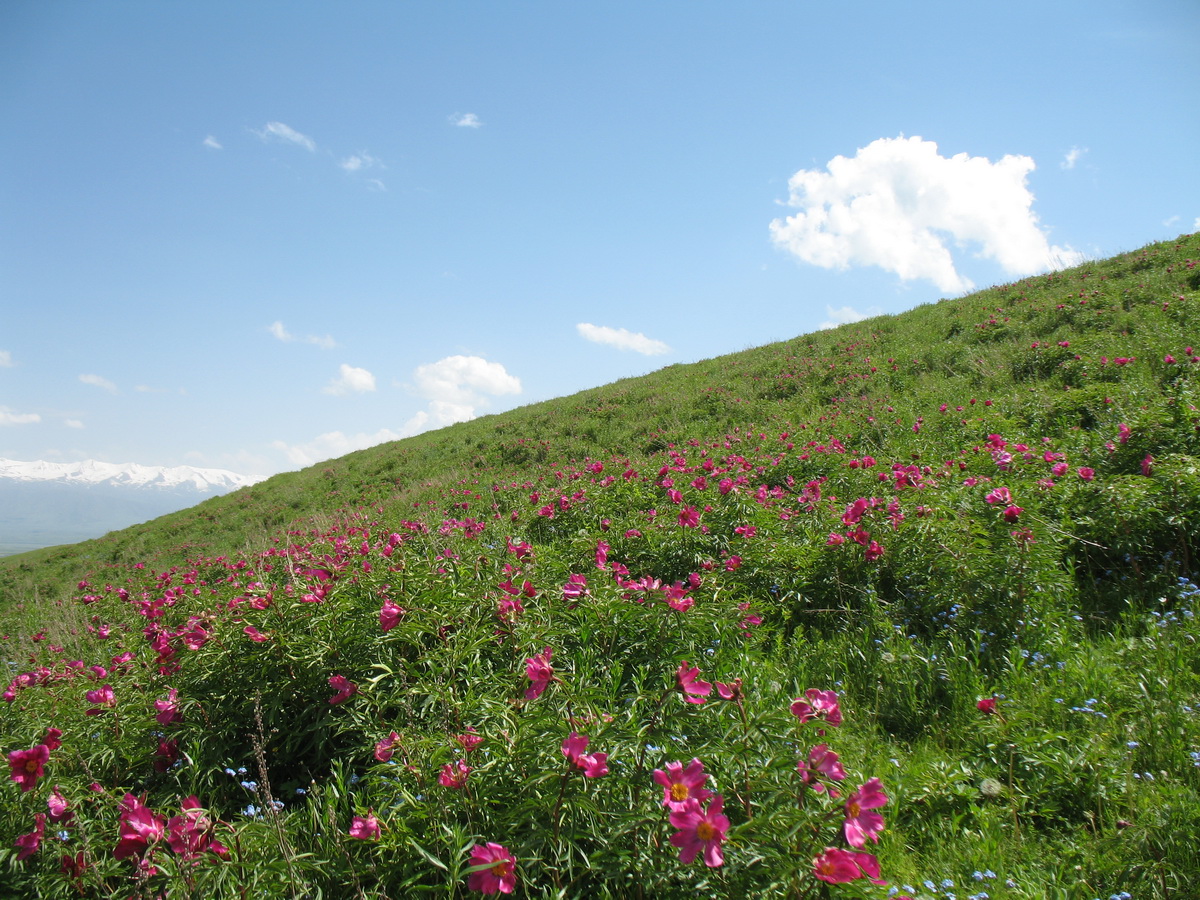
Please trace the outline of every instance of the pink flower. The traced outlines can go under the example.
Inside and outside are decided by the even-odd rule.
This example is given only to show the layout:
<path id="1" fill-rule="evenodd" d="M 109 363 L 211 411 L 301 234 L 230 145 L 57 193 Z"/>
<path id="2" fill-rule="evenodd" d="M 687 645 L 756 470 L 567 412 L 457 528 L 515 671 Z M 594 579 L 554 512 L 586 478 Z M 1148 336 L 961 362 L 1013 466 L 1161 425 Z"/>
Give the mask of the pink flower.
<path id="1" fill-rule="evenodd" d="M 27 792 L 34 788 L 38 779 L 44 775 L 44 764 L 48 761 L 50 750 L 45 744 L 39 744 L 28 750 L 13 751 L 9 753 L 10 779 L 21 786 L 22 791 Z"/>
<path id="2" fill-rule="evenodd" d="M 550 663 L 553 652 L 550 647 L 545 647 L 542 652 L 535 656 L 526 659 L 526 674 L 531 683 L 524 695 L 527 700 L 537 699 L 544 691 L 552 679 L 554 671 Z"/>
<path id="3" fill-rule="evenodd" d="M 39 849 L 41 840 L 45 832 L 46 815 L 38 812 L 35 816 L 35 831 L 19 836 L 14 843 L 18 847 L 17 860 L 23 860 L 34 854 Z"/>
<path id="4" fill-rule="evenodd" d="M 156 751 L 153 765 L 156 772 L 165 773 L 179 758 L 178 739 L 161 739 Z"/>
<path id="5" fill-rule="evenodd" d="M 401 607 L 396 604 L 390 599 L 385 599 L 379 614 L 379 620 L 381 628 L 385 633 L 389 631 L 399 623 L 400 618 L 407 612 Z"/>
<path id="6" fill-rule="evenodd" d="M 381 762 L 387 762 L 393 757 L 393 749 L 399 740 L 399 736 L 396 732 L 392 731 L 389 736 L 377 742 L 375 746 L 374 754 L 374 758 Z"/>
<path id="7" fill-rule="evenodd" d="M 993 697 L 980 699 L 977 703 L 977 708 L 982 712 L 986 714 L 996 714 L 997 698 Z"/>
<path id="8" fill-rule="evenodd" d="M 844 781 L 845 773 L 840 763 L 838 754 L 828 748 L 827 744 L 820 744 L 813 747 L 809 752 L 807 761 L 801 759 L 796 766 L 804 784 L 809 784 L 819 775 L 831 781 Z M 820 791 L 824 789 L 822 785 L 817 784 L 814 789 Z"/>
<path id="9" fill-rule="evenodd" d="M 42 743 L 51 751 L 59 749 L 62 745 L 61 738 L 63 733 L 59 729 L 51 727 L 46 730 Z"/>
<path id="10" fill-rule="evenodd" d="M 158 711 L 156 719 L 159 724 L 166 726 L 182 721 L 182 716 L 179 710 L 177 701 L 178 695 L 177 689 L 171 688 L 168 693 L 168 698 L 164 700 L 154 700 L 154 706 Z"/>
<path id="11" fill-rule="evenodd" d="M 561 749 L 563 754 L 570 763 L 582 770 L 585 777 L 590 778 L 602 777 L 609 774 L 607 763 L 607 753 L 584 754 L 589 742 L 589 738 L 572 731 L 562 744 Z"/>
<path id="12" fill-rule="evenodd" d="M 483 742 L 484 737 L 476 733 L 473 727 L 469 726 L 465 732 L 460 734 L 455 737 L 455 741 L 461 746 L 464 752 L 469 753 L 478 747 Z"/>
<path id="13" fill-rule="evenodd" d="M 1012 524 L 1018 522 L 1020 515 L 1024 512 L 1023 508 L 1013 505 L 1009 505 L 1003 512 L 1003 518 L 1007 523 Z"/>
<path id="14" fill-rule="evenodd" d="M 166 833 L 164 820 L 155 814 L 132 794 L 127 793 L 121 802 L 121 810 L 119 822 L 119 840 L 113 855 L 118 859 L 124 859 L 136 855 L 140 856 L 152 844 L 162 840 Z"/>
<path id="15" fill-rule="evenodd" d="M 723 796 L 718 794 L 711 797 L 707 809 L 703 809 L 697 800 L 689 800 L 682 810 L 673 811 L 669 817 L 670 824 L 679 830 L 669 838 L 670 843 L 680 849 L 680 862 L 690 864 L 702 851 L 706 867 L 720 867 L 724 861 L 721 845 L 724 841 L 730 825 L 729 819 L 723 815 Z"/>
<path id="16" fill-rule="evenodd" d="M 472 770 L 470 766 L 466 765 L 465 760 L 458 760 L 457 763 L 448 763 L 442 766 L 438 779 L 439 784 L 448 788 L 459 789 L 465 787 L 469 775 Z"/>
<path id="17" fill-rule="evenodd" d="M 476 844 L 472 848 L 469 861 L 472 867 L 484 867 L 470 873 L 468 880 L 468 889 L 487 894 L 503 893 L 510 894 L 514 891 L 516 883 L 515 864 L 516 858 L 501 844 L 490 842 L 483 846 Z"/>
<path id="18" fill-rule="evenodd" d="M 798 698 L 791 704 L 791 712 L 799 718 L 800 724 L 804 724 L 813 719 L 823 719 L 831 726 L 835 727 L 841 724 L 842 720 L 837 694 L 832 691 L 823 691 L 813 688 L 805 691 L 805 698 Z"/>
<path id="19" fill-rule="evenodd" d="M 334 688 L 336 692 L 334 696 L 330 697 L 328 701 L 330 705 L 338 705 L 345 702 L 356 694 L 358 691 L 357 685 L 351 682 L 344 676 L 339 674 L 335 674 L 328 679 L 330 686 Z"/>
<path id="20" fill-rule="evenodd" d="M 827 848 L 813 860 L 814 866 L 813 873 L 815 878 L 830 883 L 844 883 L 866 877 L 874 884 L 881 885 L 887 883 L 879 879 L 880 870 L 877 858 L 871 854 L 834 848 Z"/>
<path id="21" fill-rule="evenodd" d="M 689 703 L 698 705 L 704 703 L 704 698 L 712 692 L 712 684 L 699 680 L 700 670 L 696 667 L 689 667 L 687 661 L 682 661 L 676 673 L 677 683 L 677 689 L 684 695 L 684 699 Z"/>
<path id="22" fill-rule="evenodd" d="M 88 702 L 95 704 L 99 707 L 111 707 L 115 706 L 115 698 L 113 690 L 110 685 L 106 684 L 99 689 L 87 691 L 84 696 Z M 88 715 L 100 714 L 100 709 L 87 710 Z"/>
<path id="23" fill-rule="evenodd" d="M 847 842 L 855 848 L 862 848 L 867 838 L 877 842 L 879 833 L 884 829 L 884 821 L 881 815 L 872 811 L 886 804 L 889 800 L 883 792 L 881 783 L 878 778 L 873 777 L 849 797 L 845 804 L 846 819 L 844 823 L 844 832 Z"/>
<path id="24" fill-rule="evenodd" d="M 1143 476 L 1147 477 L 1151 476 L 1154 459 L 1153 455 L 1147 454 L 1141 464 L 1141 472 Z"/>
<path id="25" fill-rule="evenodd" d="M 361 840 L 374 840 L 380 838 L 381 830 L 377 819 L 370 811 L 366 817 L 354 816 L 349 829 L 349 837 Z"/>
<path id="26" fill-rule="evenodd" d="M 56 786 L 52 791 L 47 801 L 49 812 L 49 818 L 51 822 L 65 826 L 69 825 L 74 814 L 70 809 L 69 804 L 64 796 Z"/>
<path id="27" fill-rule="evenodd" d="M 685 769 L 681 762 L 672 762 L 667 764 L 666 771 L 656 769 L 653 773 L 654 781 L 664 788 L 663 805 L 675 811 L 682 811 L 690 801 L 699 802 L 707 799 L 713 794 L 703 787 L 707 777 L 704 772 L 702 763 L 698 758 L 694 758 Z"/>
<path id="28" fill-rule="evenodd" d="M 716 682 L 716 686 L 718 694 L 722 699 L 733 701 L 740 702 L 743 696 L 742 689 L 742 680 L 739 677 L 729 684 Z"/>
<path id="29" fill-rule="evenodd" d="M 270 635 L 259 631 L 258 629 L 251 625 L 245 627 L 243 631 L 252 641 L 261 643 L 270 640 Z"/>
<path id="30" fill-rule="evenodd" d="M 877 542 L 872 540 L 864 554 L 866 559 L 869 561 L 874 561 L 884 554 L 884 548 Z"/>
<path id="31" fill-rule="evenodd" d="M 207 850 L 223 858 L 228 856 L 228 850 L 211 836 L 215 824 L 209 819 L 196 796 L 191 794 L 181 802 L 182 815 L 171 817 L 167 823 L 167 842 L 172 851 L 186 860 L 194 859 Z"/>
<path id="32" fill-rule="evenodd" d="M 1086 482 L 1090 482 L 1094 479 L 1095 475 L 1094 469 L 1087 467 L 1081 467 L 1076 471 L 1080 479 Z"/>
<path id="33" fill-rule="evenodd" d="M 693 528 L 699 526 L 699 512 L 696 507 L 688 505 L 683 508 L 678 515 L 677 519 L 679 527 L 684 527 Z"/>
<path id="34" fill-rule="evenodd" d="M 1130 427 L 1124 423 L 1118 423 L 1119 443 L 1123 445 L 1126 444 L 1131 433 Z"/>
<path id="35" fill-rule="evenodd" d="M 587 594 L 587 580 L 585 576 L 580 574 L 571 574 L 567 582 L 563 587 L 563 594 L 564 600 L 575 602 Z"/>

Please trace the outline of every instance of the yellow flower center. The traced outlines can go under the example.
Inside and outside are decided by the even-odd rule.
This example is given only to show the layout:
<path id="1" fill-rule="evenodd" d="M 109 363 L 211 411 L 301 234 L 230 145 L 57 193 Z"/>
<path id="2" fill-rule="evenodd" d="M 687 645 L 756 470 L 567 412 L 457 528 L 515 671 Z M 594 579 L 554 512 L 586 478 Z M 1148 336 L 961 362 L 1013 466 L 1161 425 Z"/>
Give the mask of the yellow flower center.
<path id="1" fill-rule="evenodd" d="M 701 821 L 697 827 L 697 835 L 700 840 L 707 841 L 714 840 L 718 834 L 716 827 L 705 821 Z"/>
<path id="2" fill-rule="evenodd" d="M 501 860 L 491 867 L 491 872 L 496 876 L 500 878 L 506 878 L 513 874 L 514 867 L 510 860 Z"/>
<path id="3" fill-rule="evenodd" d="M 861 808 L 857 802 L 849 802 L 847 809 L 849 818 L 857 818 L 860 814 Z"/>
<path id="4" fill-rule="evenodd" d="M 672 801 L 679 802 L 683 802 L 687 800 L 689 795 L 689 789 L 687 785 L 680 783 L 671 784 L 670 790 L 670 794 Z"/>
<path id="5" fill-rule="evenodd" d="M 30 759 L 25 762 L 24 767 L 26 771 L 32 774 L 36 773 L 38 769 L 38 759 Z"/>

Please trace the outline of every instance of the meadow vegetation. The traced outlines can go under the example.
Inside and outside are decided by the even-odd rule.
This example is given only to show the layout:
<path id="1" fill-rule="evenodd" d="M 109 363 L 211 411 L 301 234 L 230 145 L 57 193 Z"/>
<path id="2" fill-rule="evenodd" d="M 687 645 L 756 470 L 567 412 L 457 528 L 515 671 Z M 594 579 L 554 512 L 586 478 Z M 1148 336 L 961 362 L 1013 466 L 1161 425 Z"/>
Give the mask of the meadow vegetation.
<path id="1" fill-rule="evenodd" d="M 515 410 L 322 463 L 102 539 L 0 559 L 1 748 L 8 764 L 0 795 L 0 894 L 33 897 L 460 897 L 497 893 L 534 897 L 908 897 L 929 900 L 1188 898 L 1200 891 L 1200 586 L 1200 235 L 1070 269 Z"/>

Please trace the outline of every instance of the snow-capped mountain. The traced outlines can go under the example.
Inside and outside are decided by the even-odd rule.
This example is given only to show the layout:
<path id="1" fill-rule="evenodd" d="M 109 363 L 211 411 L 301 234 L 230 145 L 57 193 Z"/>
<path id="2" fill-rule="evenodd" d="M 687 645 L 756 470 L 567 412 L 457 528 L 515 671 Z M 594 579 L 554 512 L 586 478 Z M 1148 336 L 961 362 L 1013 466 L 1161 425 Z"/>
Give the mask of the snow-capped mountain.
<path id="1" fill-rule="evenodd" d="M 152 467 L 134 463 L 114 464 L 91 460 L 69 463 L 56 463 L 44 461 L 22 462 L 0 458 L 0 478 L 26 482 L 54 481 L 63 483 L 92 485 L 107 484 L 134 487 L 161 488 L 177 488 L 190 486 L 202 493 L 221 493 L 251 484 L 255 480 L 228 470 L 186 466 L 170 467 Z"/>
<path id="2" fill-rule="evenodd" d="M 252 484 L 255 480 L 227 470 L 189 467 L 155 467 L 136 464 L 113 464 L 90 460 L 75 463 L 29 462 L 0 459 L 0 555 L 86 540 L 195 505 L 208 499 Z"/>

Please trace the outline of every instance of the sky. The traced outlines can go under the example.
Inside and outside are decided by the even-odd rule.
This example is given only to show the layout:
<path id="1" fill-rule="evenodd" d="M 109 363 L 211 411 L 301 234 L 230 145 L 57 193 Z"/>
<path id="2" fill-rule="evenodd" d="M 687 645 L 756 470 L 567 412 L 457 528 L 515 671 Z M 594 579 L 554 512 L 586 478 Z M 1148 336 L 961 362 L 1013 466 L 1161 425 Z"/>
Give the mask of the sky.
<path id="1" fill-rule="evenodd" d="M 938 300 L 1200 230 L 1200 5 L 1191 0 L 1011 0 L 1007 3 L 919 2 L 520 2 L 104 2 L 15 0 L 0 5 L 0 458 L 222 468 L 257 478 L 299 468 L 367 446 L 651 372 Z"/>

